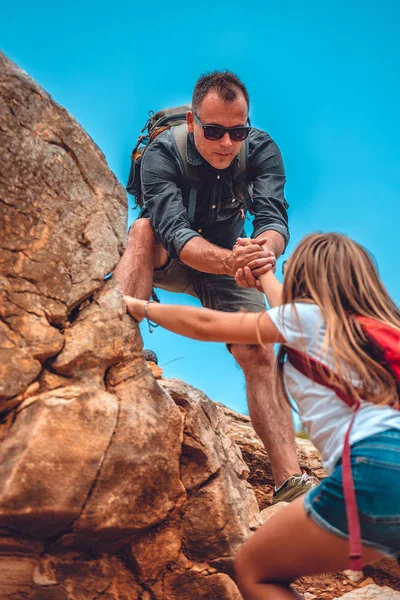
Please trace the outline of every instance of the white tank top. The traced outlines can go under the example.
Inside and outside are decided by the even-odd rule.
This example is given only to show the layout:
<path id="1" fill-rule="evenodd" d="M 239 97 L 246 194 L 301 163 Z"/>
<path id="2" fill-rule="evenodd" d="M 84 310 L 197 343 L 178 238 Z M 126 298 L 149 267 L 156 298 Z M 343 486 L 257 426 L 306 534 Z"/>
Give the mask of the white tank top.
<path id="1" fill-rule="evenodd" d="M 297 404 L 300 417 L 309 434 L 311 440 L 320 453 L 326 470 L 330 473 L 342 454 L 344 439 L 353 411 L 330 389 L 314 382 L 298 371 L 287 361 L 284 367 L 284 378 L 289 394 Z M 316 304 L 302 303 L 295 303 L 296 312 L 290 304 L 269 309 L 268 314 L 288 345 L 324 363 L 328 368 L 333 369 L 328 353 L 322 353 L 322 345 L 326 330 L 326 323 L 319 308 Z M 380 406 L 367 402 L 362 402 L 352 429 L 350 441 L 351 445 L 366 438 L 390 429 L 400 429 L 400 412 L 388 406 Z"/>

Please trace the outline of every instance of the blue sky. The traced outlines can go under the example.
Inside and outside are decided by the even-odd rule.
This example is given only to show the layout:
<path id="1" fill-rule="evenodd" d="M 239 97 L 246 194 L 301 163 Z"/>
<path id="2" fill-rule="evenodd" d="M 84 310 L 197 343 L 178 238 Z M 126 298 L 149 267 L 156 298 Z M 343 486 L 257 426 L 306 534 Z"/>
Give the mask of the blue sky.
<path id="1" fill-rule="evenodd" d="M 398 303 L 400 299 L 400 283 L 397 271 L 400 242 L 400 157 L 399 150 L 400 128 L 399 40 L 400 4 L 397 0 L 376 2 L 353 0 L 324 3 L 315 0 L 247 3 L 232 1 L 189 3 L 106 1 L 71 0 L 67 3 L 13 1 L 3 0 L 0 27 L 1 49 L 35 79 L 81 123 L 106 155 L 109 165 L 123 185 L 127 181 L 130 152 L 149 111 L 190 101 L 192 88 L 199 75 L 208 70 L 228 68 L 236 72 L 248 86 L 252 103 L 250 116 L 254 125 L 268 131 L 282 149 L 287 175 L 286 195 L 290 205 L 291 242 L 286 255 L 302 236 L 311 231 L 343 231 L 368 247 L 375 254 L 383 280 Z M 143 325 L 144 345 L 158 353 L 160 365 L 175 360 L 165 367 L 165 376 L 182 378 L 206 392 L 212 398 L 242 412 L 247 411 L 243 376 L 222 344 L 200 343 L 158 329 L 150 336 Z M 195 303 L 191 299 L 160 292 L 163 303 Z M 136 215 L 130 202 L 129 221 Z"/>

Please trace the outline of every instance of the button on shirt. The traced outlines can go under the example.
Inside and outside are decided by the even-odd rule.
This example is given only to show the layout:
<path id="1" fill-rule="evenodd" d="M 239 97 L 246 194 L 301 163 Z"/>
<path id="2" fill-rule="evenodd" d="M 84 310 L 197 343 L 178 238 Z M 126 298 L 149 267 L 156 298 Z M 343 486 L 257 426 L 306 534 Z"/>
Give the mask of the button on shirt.
<path id="1" fill-rule="evenodd" d="M 172 131 L 168 130 L 160 134 L 148 147 L 142 159 L 141 174 L 144 202 L 140 217 L 149 218 L 156 238 L 167 251 L 170 257 L 177 259 L 184 245 L 192 238 L 200 235 L 212 243 L 220 247 L 231 249 L 238 238 L 244 236 L 244 215 L 246 208 L 244 201 L 236 198 L 232 179 L 232 165 L 223 170 L 217 170 L 204 160 L 195 147 L 193 135 L 189 133 L 187 140 L 187 162 L 197 169 L 201 183 L 197 196 L 194 223 L 189 222 L 187 211 L 190 190 L 173 137 Z M 252 187 L 254 217 L 252 239 L 268 229 L 279 232 L 283 237 L 286 245 L 289 239 L 287 209 L 288 205 L 284 197 L 285 174 L 281 154 L 278 147 L 266 132 L 252 128 L 248 140 L 249 146 L 247 162 L 247 181 Z"/>

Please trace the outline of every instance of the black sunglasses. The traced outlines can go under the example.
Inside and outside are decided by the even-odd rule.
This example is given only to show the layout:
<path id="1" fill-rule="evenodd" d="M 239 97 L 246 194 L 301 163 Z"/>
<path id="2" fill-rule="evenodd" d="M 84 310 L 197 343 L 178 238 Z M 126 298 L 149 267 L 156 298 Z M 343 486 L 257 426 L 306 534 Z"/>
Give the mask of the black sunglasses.
<path id="1" fill-rule="evenodd" d="M 231 139 L 234 142 L 244 141 L 248 136 L 252 127 L 244 126 L 239 126 L 227 128 L 217 125 L 204 125 L 200 120 L 197 115 L 193 112 L 194 118 L 197 123 L 202 127 L 204 133 L 204 137 L 209 140 L 215 141 L 220 140 L 227 131 Z"/>

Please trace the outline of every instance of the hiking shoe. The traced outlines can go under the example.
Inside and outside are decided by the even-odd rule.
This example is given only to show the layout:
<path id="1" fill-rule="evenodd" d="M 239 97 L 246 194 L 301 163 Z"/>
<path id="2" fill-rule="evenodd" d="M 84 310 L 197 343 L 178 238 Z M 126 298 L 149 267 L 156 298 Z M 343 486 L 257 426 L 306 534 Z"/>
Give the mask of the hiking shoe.
<path id="1" fill-rule="evenodd" d="M 304 494 L 311 489 L 317 487 L 320 482 L 317 477 L 305 473 L 301 474 L 296 474 L 288 478 L 273 494 L 272 505 L 274 505 L 281 501 L 290 502 L 296 498 Z"/>

